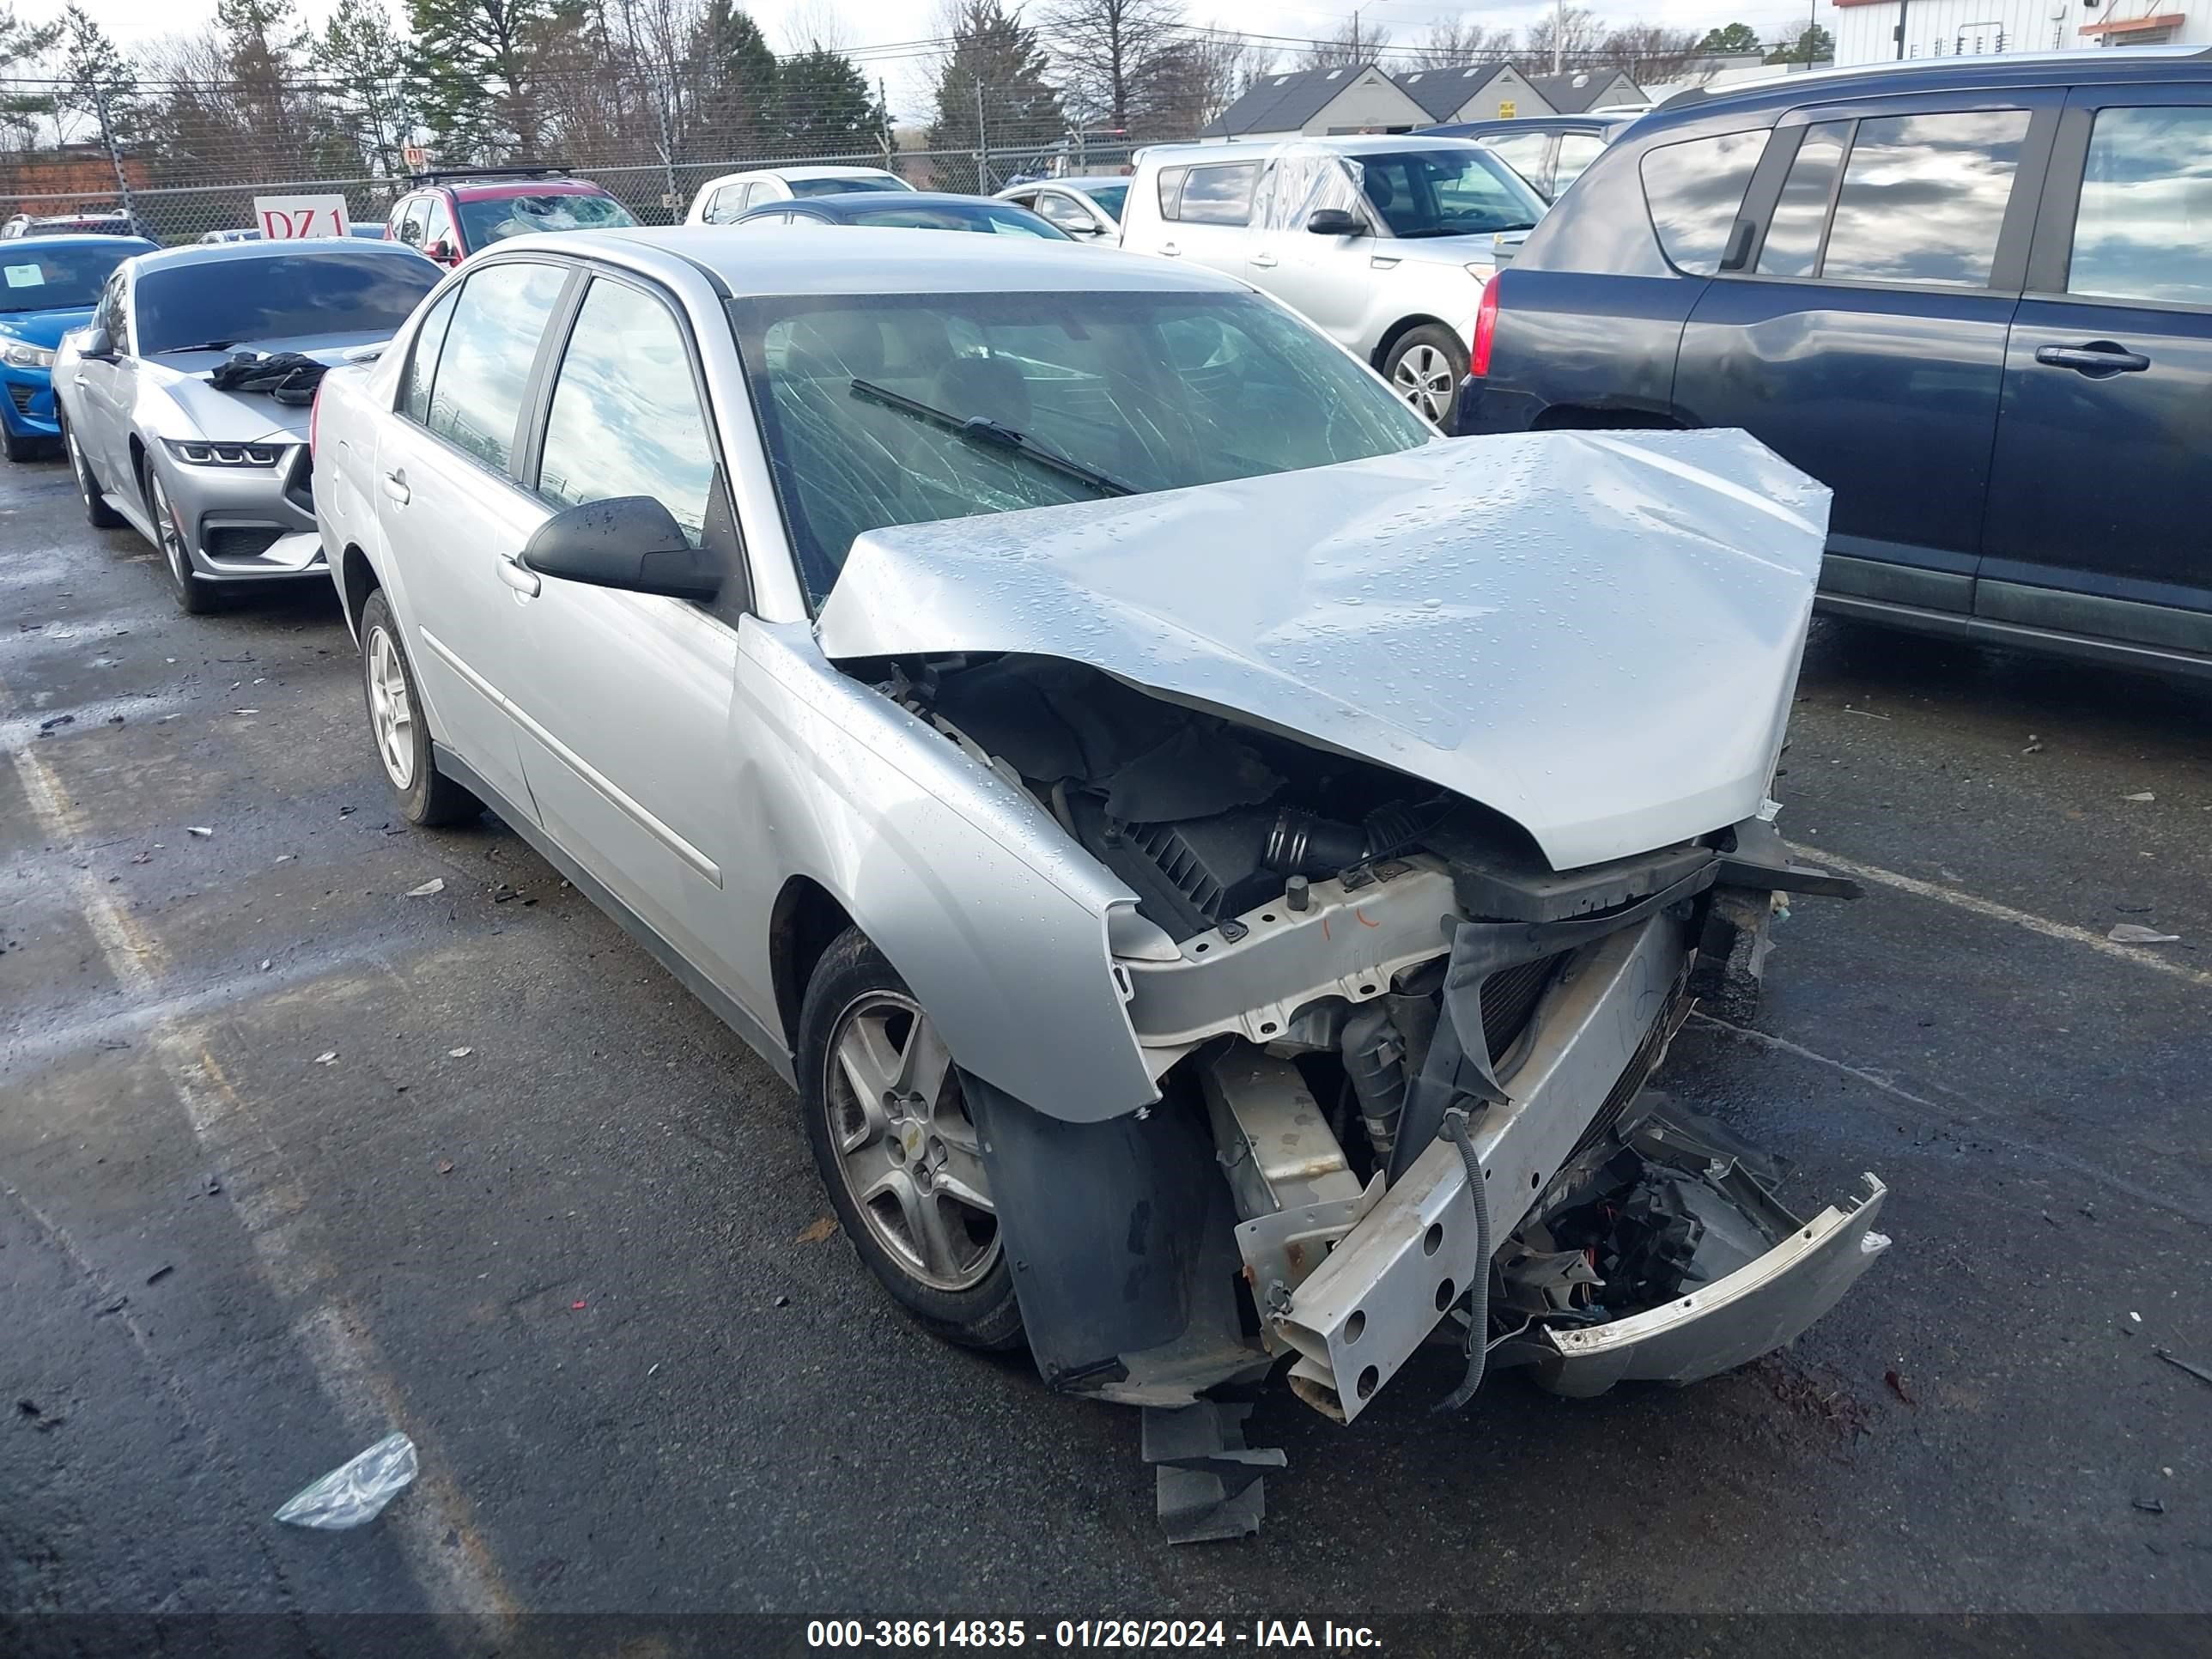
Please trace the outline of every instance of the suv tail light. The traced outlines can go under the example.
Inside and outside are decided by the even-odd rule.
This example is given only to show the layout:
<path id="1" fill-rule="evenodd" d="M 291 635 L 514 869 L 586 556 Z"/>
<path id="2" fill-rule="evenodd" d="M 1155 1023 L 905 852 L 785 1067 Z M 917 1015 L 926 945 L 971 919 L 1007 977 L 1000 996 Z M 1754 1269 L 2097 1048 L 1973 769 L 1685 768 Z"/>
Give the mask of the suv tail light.
<path id="1" fill-rule="evenodd" d="M 1500 272 L 1492 276 L 1484 287 L 1473 334 L 1468 374 L 1472 378 L 1485 377 L 1489 371 L 1499 304 Z"/>

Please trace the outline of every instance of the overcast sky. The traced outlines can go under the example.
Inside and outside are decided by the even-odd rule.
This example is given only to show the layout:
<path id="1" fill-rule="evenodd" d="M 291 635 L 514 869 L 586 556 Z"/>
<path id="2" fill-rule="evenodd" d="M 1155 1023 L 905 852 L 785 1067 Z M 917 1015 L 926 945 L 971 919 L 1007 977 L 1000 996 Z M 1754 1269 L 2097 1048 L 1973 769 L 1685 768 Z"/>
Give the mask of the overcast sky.
<path id="1" fill-rule="evenodd" d="M 751 0 L 747 7 L 779 50 L 804 42 L 810 33 L 826 32 L 843 48 L 884 48 L 938 34 L 933 0 Z M 1750 23 L 1764 38 L 1777 39 L 1801 27 L 1818 3 L 1824 23 L 1833 21 L 1825 0 L 1574 0 L 1615 24 L 1640 21 L 1701 29 L 1736 21 Z M 1354 12 L 1352 0 L 1188 0 L 1192 21 L 1295 40 L 1331 35 Z M 1432 22 L 1463 18 L 1496 29 L 1518 29 L 1547 9 L 1545 0 L 1494 0 L 1478 5 L 1445 3 L 1443 0 L 1367 0 L 1358 6 L 1364 25 L 1386 27 L 1401 46 L 1420 40 Z M 128 46 L 198 28 L 212 19 L 216 0 L 82 0 L 111 33 Z M 912 107 L 921 84 L 920 65 L 871 52 L 870 73 L 886 79 L 895 106 Z M 65 0 L 15 0 L 18 14 L 34 18 L 59 15 Z M 298 0 L 298 13 L 318 26 L 335 0 Z M 396 13 L 404 11 L 404 0 L 386 0 Z M 1286 59 L 1297 48 L 1285 45 Z"/>

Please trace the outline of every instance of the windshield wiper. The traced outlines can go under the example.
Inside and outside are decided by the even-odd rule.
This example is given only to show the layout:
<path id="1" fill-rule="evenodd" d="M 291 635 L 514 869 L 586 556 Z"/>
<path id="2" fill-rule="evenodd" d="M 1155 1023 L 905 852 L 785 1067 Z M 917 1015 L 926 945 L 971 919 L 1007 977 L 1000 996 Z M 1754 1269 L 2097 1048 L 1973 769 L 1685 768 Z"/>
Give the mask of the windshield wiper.
<path id="1" fill-rule="evenodd" d="M 969 442 L 1018 454 L 1112 496 L 1138 494 L 1133 485 L 1061 455 L 1000 422 L 981 416 L 963 417 L 921 402 L 856 376 L 849 381 L 850 391 L 855 395 L 935 424 Z"/>
<path id="2" fill-rule="evenodd" d="M 201 351 L 227 350 L 237 343 L 234 339 L 219 339 L 191 344 L 165 347 L 147 355 L 167 355 Z"/>

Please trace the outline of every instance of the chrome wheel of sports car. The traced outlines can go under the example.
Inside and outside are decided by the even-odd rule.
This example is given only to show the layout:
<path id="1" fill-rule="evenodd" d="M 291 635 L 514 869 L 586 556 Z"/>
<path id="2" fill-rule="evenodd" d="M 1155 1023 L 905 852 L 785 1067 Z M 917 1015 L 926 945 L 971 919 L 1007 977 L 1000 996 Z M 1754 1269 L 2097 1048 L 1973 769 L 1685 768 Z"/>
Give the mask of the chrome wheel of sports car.
<path id="1" fill-rule="evenodd" d="M 145 470 L 146 502 L 166 564 L 180 605 L 187 613 L 200 614 L 210 609 L 213 604 L 212 585 L 193 572 L 187 544 L 177 515 L 158 472 L 149 461 Z"/>
<path id="2" fill-rule="evenodd" d="M 380 757 L 391 783 L 403 793 L 411 787 L 416 769 L 412 710 L 406 679 L 397 647 L 386 629 L 377 627 L 370 630 L 366 643 L 368 684 L 371 719 Z"/>
<path id="3" fill-rule="evenodd" d="M 938 1291 L 961 1292 L 981 1283 L 998 1263 L 1000 1252 L 996 1214 L 988 1193 L 979 1135 L 967 1112 L 949 1054 L 927 1016 L 912 998 L 895 992 L 874 990 L 854 1000 L 840 1016 L 831 1036 L 824 1093 L 842 1179 L 875 1240 L 909 1276 Z"/>

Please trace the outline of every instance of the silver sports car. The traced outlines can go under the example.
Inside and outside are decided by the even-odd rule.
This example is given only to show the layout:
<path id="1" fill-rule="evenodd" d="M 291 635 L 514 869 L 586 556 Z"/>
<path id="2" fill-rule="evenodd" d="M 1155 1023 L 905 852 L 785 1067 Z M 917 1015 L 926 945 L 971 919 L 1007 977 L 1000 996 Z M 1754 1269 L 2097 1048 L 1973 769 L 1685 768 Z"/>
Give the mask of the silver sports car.
<path id="1" fill-rule="evenodd" d="M 129 524 L 161 548 L 183 609 L 197 613 L 212 604 L 217 586 L 324 574 L 313 513 L 308 430 L 313 391 L 327 365 L 374 356 L 443 274 L 435 264 L 406 246 L 334 240 L 185 247 L 144 254 L 119 265 L 104 289 L 89 325 L 64 337 L 53 364 L 53 382 L 65 446 L 90 523 L 106 529 Z"/>

